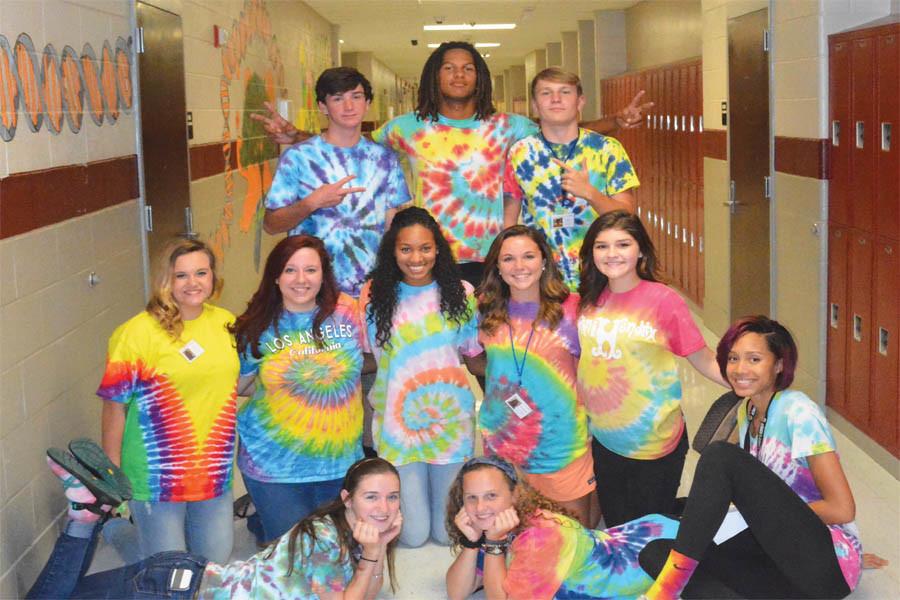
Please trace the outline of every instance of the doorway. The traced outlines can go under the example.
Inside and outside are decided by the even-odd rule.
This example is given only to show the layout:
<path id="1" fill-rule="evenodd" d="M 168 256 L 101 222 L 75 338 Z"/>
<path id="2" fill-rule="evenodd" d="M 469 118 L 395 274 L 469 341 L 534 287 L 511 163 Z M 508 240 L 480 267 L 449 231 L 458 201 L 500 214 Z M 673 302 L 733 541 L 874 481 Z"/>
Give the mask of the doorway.
<path id="1" fill-rule="evenodd" d="M 185 82 L 181 16 L 142 2 L 136 2 L 136 11 L 138 30 L 138 53 L 143 176 L 145 191 L 145 225 L 147 229 L 148 253 L 152 261 L 167 241 L 176 236 L 192 235 L 189 187 L 190 182 L 186 114 Z"/>
<path id="2" fill-rule="evenodd" d="M 770 266 L 771 262 L 769 182 L 770 168 L 769 54 L 767 42 L 769 25 L 768 10 L 764 9 L 728 20 L 729 123 L 730 198 L 725 204 L 730 212 L 731 248 L 730 315 L 732 320 L 743 315 L 770 314 Z"/>

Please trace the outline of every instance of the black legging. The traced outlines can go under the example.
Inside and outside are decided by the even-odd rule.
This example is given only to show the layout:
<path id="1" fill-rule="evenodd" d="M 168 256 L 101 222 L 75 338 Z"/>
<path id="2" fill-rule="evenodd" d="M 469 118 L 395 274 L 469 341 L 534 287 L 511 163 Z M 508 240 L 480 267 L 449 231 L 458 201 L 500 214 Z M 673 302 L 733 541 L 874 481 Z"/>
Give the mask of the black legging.
<path id="1" fill-rule="evenodd" d="M 651 543 L 641 554 L 641 565 L 654 577 L 660 572 L 670 547 L 691 558 L 700 558 L 700 565 L 683 593 L 684 598 L 723 597 L 771 598 L 776 597 L 845 598 L 850 592 L 838 563 L 829 529 L 806 503 L 778 476 L 754 457 L 736 445 L 724 442 L 714 442 L 701 455 L 676 539 Z M 732 501 L 750 528 L 719 546 L 712 543 Z"/>

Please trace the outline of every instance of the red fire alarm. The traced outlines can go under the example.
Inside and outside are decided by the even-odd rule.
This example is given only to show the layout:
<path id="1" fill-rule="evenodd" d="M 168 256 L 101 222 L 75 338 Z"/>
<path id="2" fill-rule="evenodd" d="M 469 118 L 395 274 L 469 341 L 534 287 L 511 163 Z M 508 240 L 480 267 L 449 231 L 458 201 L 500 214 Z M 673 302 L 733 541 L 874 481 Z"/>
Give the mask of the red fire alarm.
<path id="1" fill-rule="evenodd" d="M 213 38 L 214 47 L 219 48 L 227 44 L 229 38 L 229 34 L 228 30 L 221 28 L 217 25 L 213 25 Z"/>

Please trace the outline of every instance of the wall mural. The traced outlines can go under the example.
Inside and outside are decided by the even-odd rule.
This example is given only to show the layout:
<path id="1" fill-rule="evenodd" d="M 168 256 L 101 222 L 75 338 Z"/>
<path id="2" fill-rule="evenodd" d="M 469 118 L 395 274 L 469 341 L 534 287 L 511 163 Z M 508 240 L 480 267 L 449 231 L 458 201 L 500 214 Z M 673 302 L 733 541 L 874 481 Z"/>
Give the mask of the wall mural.
<path id="1" fill-rule="evenodd" d="M 274 176 L 269 161 L 278 157 L 279 149 L 267 140 L 260 124 L 246 116 L 262 109 L 263 101 L 275 101 L 279 94 L 284 97 L 285 84 L 284 67 L 277 39 L 272 33 L 272 26 L 265 0 L 246 0 L 238 18 L 232 22 L 230 39 L 221 49 L 223 71 L 220 81 L 220 96 L 223 119 L 222 147 L 225 164 L 230 164 L 232 151 L 237 150 L 237 173 L 248 183 L 240 207 L 236 208 L 234 170 L 226 169 L 224 174 L 225 186 L 224 205 L 216 228 L 209 237 L 212 248 L 220 260 L 224 260 L 225 249 L 231 245 L 230 228 L 237 218 L 238 231 L 245 233 L 254 232 L 254 263 L 258 272 L 261 259 L 263 200 Z M 322 37 L 317 48 L 311 48 L 312 44 L 301 42 L 299 50 L 300 67 L 303 75 L 299 97 L 295 102 L 294 123 L 300 130 L 319 132 L 318 113 L 314 98 L 314 85 L 316 74 L 330 64 L 327 35 Z M 251 44 L 262 44 L 269 62 L 261 73 L 244 66 Z M 241 110 L 231 111 L 232 85 L 241 85 L 244 90 L 244 104 Z M 319 61 L 313 61 L 314 56 L 321 57 Z M 231 132 L 240 132 L 239 136 L 233 136 Z M 236 140 L 234 148 L 230 142 Z"/>
<path id="2" fill-rule="evenodd" d="M 121 112 L 130 112 L 133 105 L 131 39 L 117 38 L 114 50 L 108 40 L 103 42 L 99 57 L 89 42 L 84 45 L 80 54 L 72 47 L 67 45 L 60 54 L 52 44 L 47 44 L 40 54 L 36 51 L 31 37 L 26 33 L 21 33 L 12 47 L 4 35 L 0 35 L 0 141 L 9 142 L 14 140 L 20 117 L 32 132 L 39 132 L 44 125 L 52 134 L 59 134 L 65 123 L 74 134 L 81 130 L 85 112 L 96 125 L 115 124 Z"/>

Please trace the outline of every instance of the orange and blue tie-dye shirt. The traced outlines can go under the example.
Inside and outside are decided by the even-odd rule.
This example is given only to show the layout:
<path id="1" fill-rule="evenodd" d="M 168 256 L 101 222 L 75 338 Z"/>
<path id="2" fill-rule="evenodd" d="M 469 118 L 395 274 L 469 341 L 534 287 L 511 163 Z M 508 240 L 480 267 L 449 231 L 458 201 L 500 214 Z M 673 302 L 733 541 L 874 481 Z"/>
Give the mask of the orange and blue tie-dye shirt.
<path id="1" fill-rule="evenodd" d="M 236 391 L 239 363 L 232 335 L 225 329 L 235 318 L 228 310 L 206 304 L 199 318 L 184 322 L 184 329 L 178 341 L 174 340 L 148 312 L 142 312 L 117 328 L 110 339 L 105 373 L 97 393 L 103 399 L 126 404 L 127 410 L 122 445 L 122 468 L 132 483 L 134 499 L 153 502 L 177 502 L 207 500 L 218 496 L 230 489 L 235 433 Z"/>
<path id="2" fill-rule="evenodd" d="M 523 224 L 537 228 L 545 233 L 567 286 L 573 291 L 577 290 L 579 279 L 579 251 L 588 228 L 598 215 L 587 200 L 564 192 L 561 186 L 562 168 L 550 159 L 556 158 L 579 170 L 587 161 L 590 184 L 605 195 L 611 196 L 638 186 L 639 182 L 625 149 L 617 140 L 581 128 L 573 146 L 548 143 L 540 134 L 527 137 L 513 144 L 509 151 L 505 173 L 504 195 L 522 204 L 521 213 Z"/>
<path id="3" fill-rule="evenodd" d="M 361 458 L 362 412 L 360 377 L 362 365 L 363 330 L 360 324 L 356 301 L 341 293 L 334 313 L 321 325 L 322 347 L 317 346 L 312 329 L 315 312 L 293 313 L 284 310 L 279 320 L 277 332 L 271 327 L 262 334 L 259 345 L 262 357 L 257 360 L 248 349 L 241 356 L 241 375 L 256 375 L 256 387 L 253 396 L 238 413 L 237 428 L 240 438 L 238 465 L 243 473 L 258 481 L 280 483 L 315 482 L 341 478 L 353 463 Z"/>
<path id="4" fill-rule="evenodd" d="M 604 531 L 586 529 L 572 518 L 543 511 L 514 539 L 509 549 L 507 573 L 503 586 L 510 599 L 519 600 L 586 598 L 635 598 L 647 590 L 654 581 L 640 566 L 638 560 L 640 551 L 651 541 L 662 538 L 675 539 L 678 527 L 677 521 L 654 513 Z"/>
<path id="5" fill-rule="evenodd" d="M 440 290 L 435 282 L 422 287 L 399 283 L 398 300 L 389 344 L 384 348 L 378 347 L 375 340 L 376 328 L 369 315 L 367 324 L 367 343 L 375 355 L 378 371 L 369 399 L 374 409 L 373 434 L 378 455 L 396 466 L 417 462 L 444 464 L 461 462 L 472 456 L 474 440 L 474 395 L 469 382 L 468 371 L 459 358 L 461 353 L 472 357 L 482 352 L 477 340 L 477 320 L 472 286 L 464 281 L 471 317 L 459 327 L 440 312 Z M 368 301 L 371 282 L 366 282 L 360 298 L 360 305 L 368 312 Z"/>
<path id="6" fill-rule="evenodd" d="M 501 325 L 491 334 L 480 331 L 479 340 L 487 352 L 486 389 L 478 420 L 482 433 L 485 454 L 500 456 L 529 473 L 552 473 L 562 469 L 587 452 L 588 432 L 584 407 L 577 402 L 575 387 L 577 358 L 580 352 L 576 325 L 578 296 L 572 293 L 562 305 L 563 319 L 553 328 L 542 322 L 531 328 L 539 309 L 538 303 L 521 303 L 510 301 L 508 306 L 509 326 Z M 524 418 L 517 416 L 505 401 L 516 392 L 531 410 Z M 522 368 L 521 386 L 519 385 L 516 360 Z M 515 357 L 511 348 L 510 333 L 515 347 Z"/>
<path id="7" fill-rule="evenodd" d="M 482 121 L 474 118 L 458 120 L 441 116 L 436 122 L 429 119 L 418 120 L 413 112 L 391 120 L 373 133 L 373 140 L 407 156 L 414 179 L 416 205 L 428 209 L 442 227 L 457 260 L 461 262 L 483 261 L 494 238 L 503 227 L 503 173 L 508 150 L 513 142 L 537 132 L 537 125 L 525 117 L 513 114 L 497 113 Z"/>
<path id="8" fill-rule="evenodd" d="M 577 388 L 580 400 L 585 404 L 591 433 L 607 449 L 624 457 L 647 460 L 665 456 L 677 446 L 685 427 L 681 407 L 681 384 L 676 367 L 675 356 L 686 356 L 705 347 L 705 342 L 684 301 L 675 291 L 661 283 L 642 280 L 635 288 L 623 293 L 612 293 L 607 287 L 601 294 L 596 305 L 583 311 L 578 321 L 579 340 L 582 351 L 577 370 Z"/>
<path id="9" fill-rule="evenodd" d="M 767 411 L 761 449 L 756 438 L 747 434 L 749 421 L 746 401 L 738 408 L 738 423 L 739 439 L 746 449 L 777 475 L 807 504 L 824 499 L 809 467 L 808 457 L 836 451 L 836 445 L 824 414 L 818 405 L 802 392 L 785 389 L 774 396 Z M 862 548 L 856 523 L 855 522 L 828 525 L 839 566 L 850 589 L 854 590 L 859 581 L 862 565 Z"/>

